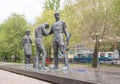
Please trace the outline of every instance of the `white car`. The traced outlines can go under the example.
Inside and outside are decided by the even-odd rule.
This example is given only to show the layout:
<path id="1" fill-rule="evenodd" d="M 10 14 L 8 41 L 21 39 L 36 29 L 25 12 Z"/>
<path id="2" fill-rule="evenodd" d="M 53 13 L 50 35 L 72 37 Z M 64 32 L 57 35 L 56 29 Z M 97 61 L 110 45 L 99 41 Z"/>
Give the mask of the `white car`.
<path id="1" fill-rule="evenodd" d="M 120 65 L 120 60 L 115 60 L 115 64 L 118 65 Z"/>
<path id="2" fill-rule="evenodd" d="M 114 64 L 113 61 L 100 61 L 100 64 Z"/>
<path id="3" fill-rule="evenodd" d="M 114 59 L 110 61 L 100 61 L 100 64 L 109 64 L 120 65 L 120 60 L 116 59 Z"/>

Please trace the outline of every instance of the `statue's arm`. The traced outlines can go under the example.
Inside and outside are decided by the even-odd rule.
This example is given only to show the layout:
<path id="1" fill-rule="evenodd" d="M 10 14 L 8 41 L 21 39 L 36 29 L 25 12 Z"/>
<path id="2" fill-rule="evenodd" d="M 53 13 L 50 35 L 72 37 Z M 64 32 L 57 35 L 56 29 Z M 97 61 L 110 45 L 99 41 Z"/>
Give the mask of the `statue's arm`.
<path id="1" fill-rule="evenodd" d="M 25 41 L 25 37 L 23 37 L 22 42 L 23 47 L 24 47 Z"/>
<path id="2" fill-rule="evenodd" d="M 62 21 L 63 31 L 65 35 L 67 41 L 69 38 L 69 34 L 67 30 L 66 24 L 67 23 L 63 22 Z"/>
<path id="3" fill-rule="evenodd" d="M 29 35 L 29 40 L 32 45 L 32 40 L 30 36 Z"/>
<path id="4" fill-rule="evenodd" d="M 48 34 L 48 32 L 46 30 L 44 26 L 42 26 L 42 31 L 44 36 L 47 36 Z"/>
<path id="5" fill-rule="evenodd" d="M 46 33 L 46 31 L 44 27 L 43 29 L 45 30 L 44 33 L 46 35 L 53 34 L 53 25 Z"/>
<path id="6" fill-rule="evenodd" d="M 53 27 L 51 27 L 47 32 L 44 24 L 41 28 L 43 35 L 46 36 L 53 33 Z"/>
<path id="7" fill-rule="evenodd" d="M 47 33 L 49 34 L 53 34 L 53 25 L 48 31 Z"/>

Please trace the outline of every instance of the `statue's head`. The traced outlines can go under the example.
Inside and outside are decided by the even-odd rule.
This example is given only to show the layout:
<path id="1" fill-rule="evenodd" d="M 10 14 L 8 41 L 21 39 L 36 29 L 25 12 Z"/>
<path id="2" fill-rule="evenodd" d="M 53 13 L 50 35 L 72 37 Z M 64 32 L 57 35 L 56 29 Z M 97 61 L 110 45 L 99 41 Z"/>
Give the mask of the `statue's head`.
<path id="1" fill-rule="evenodd" d="M 49 24 L 47 23 L 44 24 L 44 25 L 46 29 L 49 28 Z"/>
<path id="2" fill-rule="evenodd" d="M 60 19 L 60 13 L 58 12 L 57 11 L 54 15 L 55 19 L 58 20 Z"/>
<path id="3" fill-rule="evenodd" d="M 37 28 L 39 32 L 40 29 L 41 31 L 41 25 Z"/>
<path id="4" fill-rule="evenodd" d="M 27 36 L 28 35 L 30 35 L 30 30 L 28 28 L 26 31 Z"/>

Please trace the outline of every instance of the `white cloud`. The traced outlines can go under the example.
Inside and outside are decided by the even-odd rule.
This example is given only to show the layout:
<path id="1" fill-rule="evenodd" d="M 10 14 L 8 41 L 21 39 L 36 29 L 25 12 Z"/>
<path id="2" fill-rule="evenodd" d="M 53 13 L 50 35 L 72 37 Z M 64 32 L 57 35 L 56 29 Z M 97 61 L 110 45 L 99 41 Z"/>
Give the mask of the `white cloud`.
<path id="1" fill-rule="evenodd" d="M 33 23 L 35 20 L 36 16 L 40 15 L 41 14 L 43 9 L 43 5 L 45 1 L 46 0 L 0 0 L 0 23 L 1 23 L 11 15 L 11 13 L 16 13 L 25 15 L 26 20 L 29 22 Z"/>

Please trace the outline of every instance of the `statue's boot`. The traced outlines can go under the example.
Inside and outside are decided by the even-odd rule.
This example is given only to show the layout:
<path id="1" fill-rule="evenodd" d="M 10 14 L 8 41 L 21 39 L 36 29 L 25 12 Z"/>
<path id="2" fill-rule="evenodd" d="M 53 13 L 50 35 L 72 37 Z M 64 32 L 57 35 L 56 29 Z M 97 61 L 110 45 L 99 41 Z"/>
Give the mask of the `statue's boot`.
<path id="1" fill-rule="evenodd" d="M 69 70 L 69 68 L 70 67 L 66 66 L 61 69 L 64 71 Z"/>

